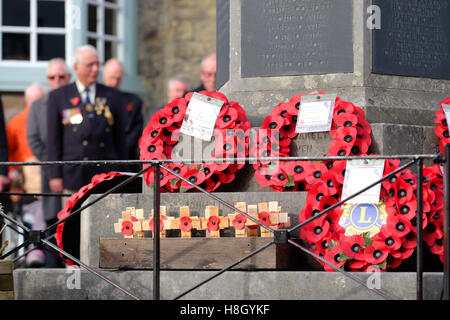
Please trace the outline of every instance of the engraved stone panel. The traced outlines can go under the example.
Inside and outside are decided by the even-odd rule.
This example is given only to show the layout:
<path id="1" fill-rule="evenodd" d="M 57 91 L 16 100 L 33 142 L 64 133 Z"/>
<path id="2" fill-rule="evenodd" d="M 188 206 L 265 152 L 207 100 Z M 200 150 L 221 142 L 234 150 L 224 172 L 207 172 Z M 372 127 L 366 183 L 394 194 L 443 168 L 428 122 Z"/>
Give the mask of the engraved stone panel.
<path id="1" fill-rule="evenodd" d="M 230 48 L 230 0 L 216 0 L 216 43 L 217 65 L 216 88 L 219 88 L 226 83 L 229 79 L 229 74 L 230 58 L 229 54 Z"/>
<path id="2" fill-rule="evenodd" d="M 241 63 L 242 77 L 278 76 L 337 73 L 353 73 L 352 0 L 247 0 L 241 2 L 241 46 L 242 50 Z"/>
<path id="3" fill-rule="evenodd" d="M 450 18 L 450 1 L 446 0 L 374 0 L 373 4 L 379 6 L 381 15 L 381 29 L 373 30 L 373 65 L 372 69 L 374 73 L 407 76 L 446 79 L 450 79 Z"/>

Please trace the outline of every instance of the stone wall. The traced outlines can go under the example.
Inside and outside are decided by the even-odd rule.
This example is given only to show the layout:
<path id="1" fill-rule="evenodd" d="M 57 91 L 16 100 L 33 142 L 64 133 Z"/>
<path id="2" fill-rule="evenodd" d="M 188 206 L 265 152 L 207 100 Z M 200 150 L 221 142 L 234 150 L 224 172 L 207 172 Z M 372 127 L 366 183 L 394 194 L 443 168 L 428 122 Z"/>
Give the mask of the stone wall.
<path id="1" fill-rule="evenodd" d="M 182 74 L 190 80 L 192 88 L 200 85 L 199 72 L 199 65 L 203 56 L 215 51 L 216 41 L 216 0 L 139 0 L 139 70 L 145 92 L 145 119 L 150 108 L 158 108 L 166 103 L 167 80 L 177 74 Z"/>

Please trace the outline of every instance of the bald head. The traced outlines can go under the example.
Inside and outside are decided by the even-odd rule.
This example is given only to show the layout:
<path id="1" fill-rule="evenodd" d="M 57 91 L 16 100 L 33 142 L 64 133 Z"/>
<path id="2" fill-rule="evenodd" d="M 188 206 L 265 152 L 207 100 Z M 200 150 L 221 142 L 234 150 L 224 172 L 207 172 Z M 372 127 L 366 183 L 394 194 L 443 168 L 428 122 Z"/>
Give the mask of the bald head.
<path id="1" fill-rule="evenodd" d="M 214 92 L 216 89 L 216 55 L 217 54 L 213 53 L 204 58 L 201 63 L 200 67 L 200 77 L 202 82 L 204 86 L 207 91 Z"/>
<path id="2" fill-rule="evenodd" d="M 25 94 L 25 102 L 28 107 L 35 101 L 41 98 L 45 95 L 45 91 L 43 87 L 39 84 L 37 83 L 33 83 L 26 89 Z"/>
<path id="3" fill-rule="evenodd" d="M 112 87 L 118 89 L 120 89 L 122 82 L 122 81 L 124 74 L 124 70 L 123 65 L 119 60 L 115 59 L 110 59 L 105 63 L 104 67 L 103 76 L 104 84 L 107 86 Z"/>

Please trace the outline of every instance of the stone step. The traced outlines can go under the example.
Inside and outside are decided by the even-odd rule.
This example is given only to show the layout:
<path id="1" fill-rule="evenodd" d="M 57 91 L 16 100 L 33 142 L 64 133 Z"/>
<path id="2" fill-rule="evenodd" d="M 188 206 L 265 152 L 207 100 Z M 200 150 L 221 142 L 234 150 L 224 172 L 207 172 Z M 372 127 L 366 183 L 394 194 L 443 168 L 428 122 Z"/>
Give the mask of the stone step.
<path id="1" fill-rule="evenodd" d="M 340 273 L 334 272 L 301 272 L 279 271 L 228 271 L 189 293 L 180 299 L 197 300 L 384 300 L 384 298 Z M 14 274 L 15 300 L 126 300 L 132 298 L 121 291 L 87 270 L 59 269 L 15 269 Z M 416 274 L 412 272 L 387 272 L 383 273 L 351 273 L 365 282 L 371 281 L 381 290 L 395 299 L 408 300 L 416 300 Z M 218 272 L 214 271 L 160 271 L 160 299 L 165 300 L 171 300 Z M 97 270 L 107 277 L 139 298 L 147 300 L 153 299 L 153 271 L 115 271 Z M 442 273 L 436 272 L 424 273 L 424 300 L 439 300 L 442 288 Z M 378 277 L 375 282 L 374 276 Z"/>

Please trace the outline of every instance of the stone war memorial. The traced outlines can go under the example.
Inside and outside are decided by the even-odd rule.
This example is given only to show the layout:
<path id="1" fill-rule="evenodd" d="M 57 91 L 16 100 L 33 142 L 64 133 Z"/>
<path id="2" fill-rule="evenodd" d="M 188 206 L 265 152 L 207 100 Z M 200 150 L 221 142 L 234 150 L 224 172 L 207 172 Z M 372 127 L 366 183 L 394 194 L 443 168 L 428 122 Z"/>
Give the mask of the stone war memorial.
<path id="1" fill-rule="evenodd" d="M 142 160 L 180 157 L 185 163 L 164 164 L 171 171 L 152 169 L 144 173 L 136 192 L 113 194 L 84 209 L 80 217 L 66 221 L 59 231 L 59 246 L 87 265 L 98 270 L 144 299 L 155 299 L 155 285 L 148 273 L 155 275 L 154 205 L 160 205 L 160 292 L 156 299 L 228 300 L 293 300 L 421 299 L 438 300 L 446 296 L 447 241 L 445 221 L 444 163 L 440 161 L 449 136 L 446 115 L 450 92 L 450 2 L 435 0 L 216 0 L 217 93 L 202 92 L 204 105 L 219 100 L 212 140 L 194 142 L 208 150 L 200 161 L 188 163 L 196 152 L 180 155 L 180 147 L 187 139 L 186 134 L 174 134 L 192 116 L 197 95 L 193 94 L 172 102 L 153 116 L 143 133 L 140 144 Z M 55 289 L 42 291 L 45 297 L 59 296 L 69 299 L 129 299 L 127 295 L 82 268 L 80 290 L 68 290 L 57 284 L 66 281 L 67 274 L 32 274 L 32 270 L 17 270 L 15 284 L 18 298 L 29 299 L 39 287 L 24 279 L 32 278 Z M 121 176 L 109 175 L 81 191 L 61 217 L 66 217 L 84 203 L 100 198 L 93 190 L 116 179 L 125 180 Z M 392 176 L 352 201 L 339 203 L 347 196 L 392 172 Z M 419 164 L 401 168 L 412 159 L 379 159 L 364 161 L 357 157 L 424 156 Z M 213 163 L 210 158 L 247 158 L 253 161 Z M 248 255 L 252 256 L 216 277 L 216 273 Z M 211 276 L 210 280 L 187 294 L 182 293 Z M 159 177 L 160 199 L 156 198 L 155 173 Z M 353 157 L 349 160 L 321 159 L 327 157 Z M 185 180 L 200 187 L 211 195 L 193 188 Z M 422 212 L 423 220 L 415 219 Z"/>

